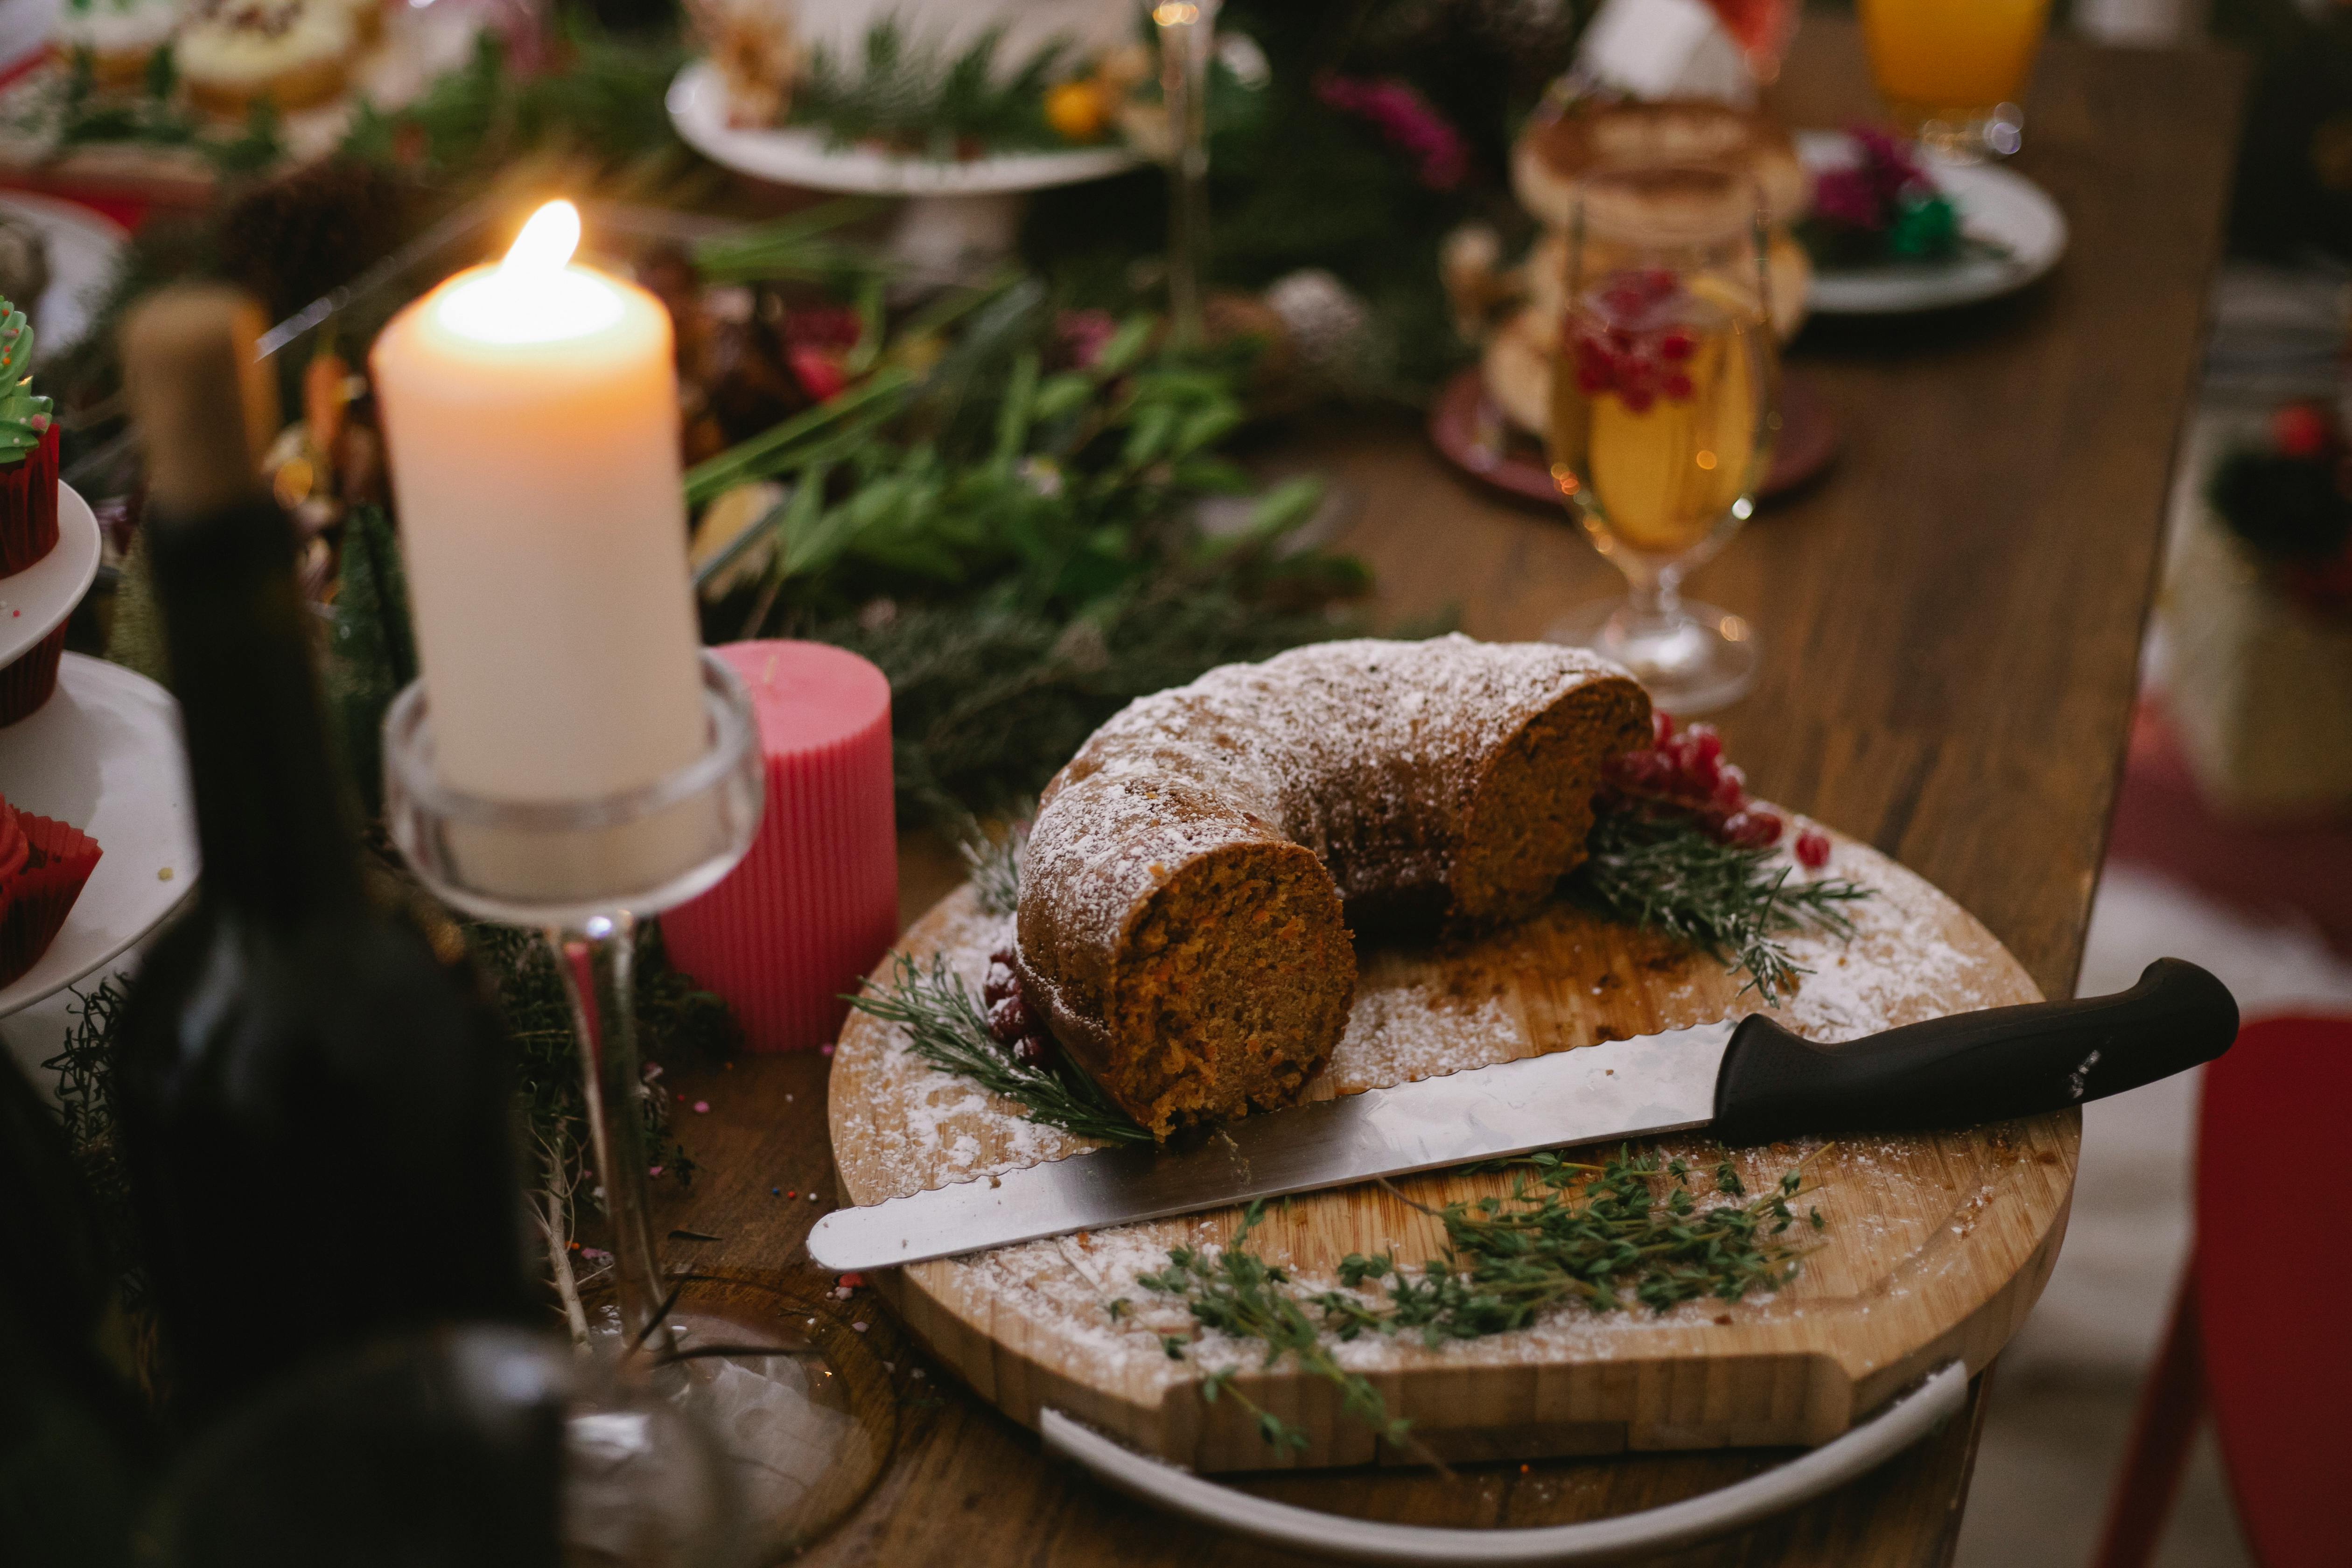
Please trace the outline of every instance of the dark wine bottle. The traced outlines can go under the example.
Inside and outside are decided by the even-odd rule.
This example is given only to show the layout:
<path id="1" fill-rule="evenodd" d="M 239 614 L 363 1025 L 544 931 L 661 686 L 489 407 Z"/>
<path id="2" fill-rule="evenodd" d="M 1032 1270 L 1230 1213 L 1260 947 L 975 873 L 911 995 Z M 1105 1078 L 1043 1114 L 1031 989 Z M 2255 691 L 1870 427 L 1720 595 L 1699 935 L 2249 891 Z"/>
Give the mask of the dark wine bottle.
<path id="1" fill-rule="evenodd" d="M 173 681 L 183 710 L 203 866 L 193 909 L 152 946 L 126 1005 L 115 1061 L 121 1134 L 178 1423 L 199 1421 L 297 1362 L 388 1331 L 461 1320 L 525 1320 L 531 1310 L 509 1125 L 510 1048 L 480 987 L 440 961 L 418 929 L 383 911 L 365 896 L 342 787 L 331 765 L 289 521 L 261 489 L 253 452 L 275 422 L 253 353 L 259 311 L 227 289 L 167 289 L 135 310 L 123 332 L 127 393 L 146 445 L 150 490 L 144 526 Z"/>

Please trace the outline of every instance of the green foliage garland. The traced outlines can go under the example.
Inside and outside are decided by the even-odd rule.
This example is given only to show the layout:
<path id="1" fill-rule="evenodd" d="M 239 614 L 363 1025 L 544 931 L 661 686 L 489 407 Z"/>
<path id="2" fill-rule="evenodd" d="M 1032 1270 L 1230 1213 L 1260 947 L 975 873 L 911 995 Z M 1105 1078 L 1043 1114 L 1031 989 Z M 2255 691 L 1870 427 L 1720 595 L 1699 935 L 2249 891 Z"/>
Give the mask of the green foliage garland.
<path id="1" fill-rule="evenodd" d="M 938 45 L 908 39 L 897 18 L 878 22 L 864 38 L 862 55 L 856 62 L 835 59 L 828 49 L 817 48 L 792 97 L 789 121 L 821 128 L 835 145 L 879 143 L 894 151 L 946 160 L 988 152 L 1066 146 L 1044 118 L 1044 91 L 1067 64 L 1068 44 L 1051 38 L 1001 78 L 996 66 L 1003 35 L 1001 26 L 983 29 L 959 53 L 950 58 Z"/>

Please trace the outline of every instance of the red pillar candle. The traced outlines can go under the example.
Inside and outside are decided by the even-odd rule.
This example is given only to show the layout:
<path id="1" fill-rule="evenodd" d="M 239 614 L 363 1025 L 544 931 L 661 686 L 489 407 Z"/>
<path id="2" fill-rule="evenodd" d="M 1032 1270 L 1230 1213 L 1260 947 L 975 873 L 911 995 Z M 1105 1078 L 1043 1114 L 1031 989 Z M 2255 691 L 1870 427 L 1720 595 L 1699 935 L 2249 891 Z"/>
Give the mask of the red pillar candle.
<path id="1" fill-rule="evenodd" d="M 897 876 L 888 685 L 871 663 L 831 646 L 800 641 L 757 641 L 716 648 L 745 681 L 755 710 L 766 769 L 767 805 L 756 837 L 743 861 L 712 890 L 661 917 L 669 955 L 677 967 L 730 1004 L 754 1052 L 807 1049 L 833 1039 L 844 1020 L 848 994 L 887 950 L 897 931 Z"/>

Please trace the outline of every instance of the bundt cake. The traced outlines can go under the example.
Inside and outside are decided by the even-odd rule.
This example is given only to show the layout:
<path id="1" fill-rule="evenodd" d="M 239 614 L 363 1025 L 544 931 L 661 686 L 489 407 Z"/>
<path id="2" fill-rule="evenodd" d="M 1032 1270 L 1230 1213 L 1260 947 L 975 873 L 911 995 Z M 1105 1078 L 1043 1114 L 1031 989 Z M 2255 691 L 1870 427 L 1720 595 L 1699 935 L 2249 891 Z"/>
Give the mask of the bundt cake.
<path id="1" fill-rule="evenodd" d="M 1598 657 L 1546 644 L 1486 645 L 1455 635 L 1426 642 L 1347 640 L 1294 650 L 1260 664 L 1221 667 L 1190 685 L 1137 700 L 1098 731 L 1045 789 L 1024 860 L 1013 967 L 1025 1004 L 1118 1105 L 1164 1139 L 1177 1125 L 1287 1104 L 1329 1056 L 1349 1017 L 1356 971 L 1349 921 L 1408 919 L 1486 921 L 1527 913 L 1582 858 L 1602 761 L 1648 741 L 1649 700 L 1630 676 Z"/>

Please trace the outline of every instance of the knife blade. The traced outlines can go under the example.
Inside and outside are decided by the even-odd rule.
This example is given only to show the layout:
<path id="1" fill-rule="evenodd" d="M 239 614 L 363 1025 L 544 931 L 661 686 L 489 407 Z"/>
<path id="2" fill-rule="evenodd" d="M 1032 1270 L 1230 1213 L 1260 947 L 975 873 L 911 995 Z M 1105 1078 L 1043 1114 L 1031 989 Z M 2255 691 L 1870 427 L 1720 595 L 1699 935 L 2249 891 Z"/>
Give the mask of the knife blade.
<path id="1" fill-rule="evenodd" d="M 2237 1006 L 2220 981 L 2192 964 L 2167 958 L 2150 965 L 2135 988 L 2109 996 L 1984 1010 L 1916 1023 L 1842 1045 L 1816 1045 L 1759 1014 L 1481 1068 L 1224 1122 L 1181 1145 L 1109 1147 L 824 1215 L 807 1237 L 811 1258 L 827 1270 L 863 1272 L 1067 1234 L 1555 1148 L 1714 1127 L 1727 1143 L 1757 1143 L 1803 1134 L 1932 1130 L 2034 1114 L 2136 1088 L 2222 1054 L 2237 1032 Z"/>

